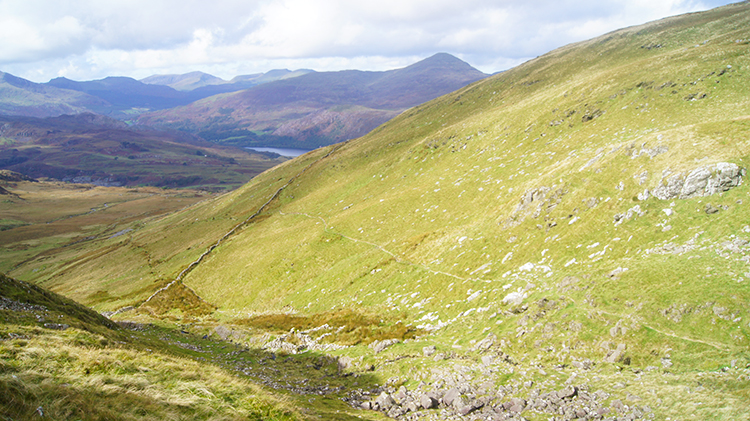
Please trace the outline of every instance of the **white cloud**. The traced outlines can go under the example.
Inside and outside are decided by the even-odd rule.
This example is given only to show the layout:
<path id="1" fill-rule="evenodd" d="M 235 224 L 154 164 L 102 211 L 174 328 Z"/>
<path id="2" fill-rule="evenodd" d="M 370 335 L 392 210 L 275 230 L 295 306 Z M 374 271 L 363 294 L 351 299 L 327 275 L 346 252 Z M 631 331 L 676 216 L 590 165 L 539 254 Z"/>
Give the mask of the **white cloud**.
<path id="1" fill-rule="evenodd" d="M 75 45 L 85 38 L 86 30 L 74 16 L 63 16 L 42 26 L 36 25 L 27 21 L 16 19 L 10 16 L 3 16 L 0 20 L 0 63 L 4 63 L 16 61 L 29 61 L 50 56 L 63 56 L 76 52 Z"/>
<path id="2" fill-rule="evenodd" d="M 39 82 L 60 75 L 82 80 L 114 75 L 146 76 L 154 73 L 183 72 L 200 69 L 224 78 L 283 67 L 291 68 L 306 67 L 321 70 L 352 68 L 379 70 L 405 65 L 440 51 L 452 53 L 487 72 L 501 70 L 565 44 L 593 37 L 612 30 L 676 14 L 718 6 L 731 0 L 696 1 L 692 0 L 463 0 L 377 0 L 218 0 L 210 4 L 197 0 L 79 0 L 75 2 L 52 2 L 44 0 L 0 0 L 0 69 Z"/>

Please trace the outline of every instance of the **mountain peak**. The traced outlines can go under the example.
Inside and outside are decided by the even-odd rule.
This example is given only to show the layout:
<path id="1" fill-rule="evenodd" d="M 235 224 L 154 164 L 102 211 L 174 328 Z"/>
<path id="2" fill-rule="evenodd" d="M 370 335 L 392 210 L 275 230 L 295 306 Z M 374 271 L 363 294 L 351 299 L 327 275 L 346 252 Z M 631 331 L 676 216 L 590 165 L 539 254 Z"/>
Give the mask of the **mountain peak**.
<path id="1" fill-rule="evenodd" d="M 436 68 L 456 70 L 463 71 L 472 70 L 479 72 L 478 70 L 462 60 L 448 53 L 441 52 L 435 54 L 409 66 L 403 69 L 429 69 Z"/>

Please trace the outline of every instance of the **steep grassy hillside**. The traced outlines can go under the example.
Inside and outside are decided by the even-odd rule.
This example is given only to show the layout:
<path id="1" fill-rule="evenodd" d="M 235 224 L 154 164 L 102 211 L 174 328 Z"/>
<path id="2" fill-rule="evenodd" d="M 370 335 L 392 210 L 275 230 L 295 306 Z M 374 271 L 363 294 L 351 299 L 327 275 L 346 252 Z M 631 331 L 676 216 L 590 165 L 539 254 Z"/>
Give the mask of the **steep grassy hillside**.
<path id="1" fill-rule="evenodd" d="M 232 372 L 209 363 L 199 363 L 191 353 L 189 344 L 171 339 L 169 330 L 133 325 L 123 328 L 85 307 L 33 285 L 17 281 L 0 274 L 0 392 L 0 409 L 3 419 L 24 420 L 44 418 L 55 419 L 159 420 L 168 419 L 212 419 L 295 420 L 304 418 L 290 406 L 290 402 L 235 376 Z"/>
<path id="2" fill-rule="evenodd" d="M 200 320 L 208 315 L 236 327 L 240 339 L 295 353 L 304 334 L 349 347 L 329 352 L 346 358 L 345 369 L 361 374 L 373 368 L 387 386 L 384 395 L 362 404 L 401 417 L 462 415 L 482 419 L 524 416 L 528 419 L 571 418 L 747 419 L 750 384 L 750 191 L 746 178 L 750 150 L 750 3 L 745 2 L 705 12 L 677 17 L 619 31 L 550 52 L 523 65 L 406 112 L 362 138 L 311 152 L 265 173 L 234 192 L 148 224 L 138 225 L 124 237 L 74 247 L 43 262 L 28 262 L 11 273 L 106 311 L 134 305 L 137 313 L 177 320 Z M 345 335 L 346 327 L 387 331 L 384 337 Z M 353 312 L 364 322 L 333 322 L 336 312 Z"/>

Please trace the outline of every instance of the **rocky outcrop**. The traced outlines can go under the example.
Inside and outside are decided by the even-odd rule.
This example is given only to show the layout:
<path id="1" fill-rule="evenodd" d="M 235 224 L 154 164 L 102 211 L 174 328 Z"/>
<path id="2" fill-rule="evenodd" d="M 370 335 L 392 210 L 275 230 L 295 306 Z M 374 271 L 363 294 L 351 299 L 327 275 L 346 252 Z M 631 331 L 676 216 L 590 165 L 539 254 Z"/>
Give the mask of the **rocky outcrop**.
<path id="1" fill-rule="evenodd" d="M 264 350 L 275 352 L 283 352 L 289 354 L 295 354 L 307 350 L 328 352 L 329 351 L 345 348 L 345 346 L 329 343 L 320 343 L 319 338 L 315 338 L 310 335 L 310 331 L 296 331 L 293 327 L 288 334 L 284 334 L 266 343 L 263 347 Z"/>
<path id="2" fill-rule="evenodd" d="M 393 345 L 400 343 L 401 342 L 397 339 L 385 339 L 387 340 L 377 341 L 377 340 L 373 342 L 369 345 L 372 350 L 377 354 L 383 351 L 387 348 Z"/>
<path id="3" fill-rule="evenodd" d="M 708 196 L 726 191 L 741 184 L 742 179 L 746 174 L 746 169 L 732 163 L 718 163 L 713 165 L 700 167 L 693 170 L 688 173 L 683 172 L 671 176 L 662 182 L 658 187 L 654 188 L 651 194 L 661 200 L 684 199 L 703 196 Z"/>
<path id="4" fill-rule="evenodd" d="M 567 193 L 564 188 L 554 185 L 551 187 L 544 186 L 526 191 L 522 195 L 516 208 L 509 218 L 508 218 L 501 223 L 507 228 L 518 226 L 528 217 L 537 218 L 544 214 L 550 213 L 561 201 L 563 196 Z M 548 227 L 553 226 L 548 223 Z"/>

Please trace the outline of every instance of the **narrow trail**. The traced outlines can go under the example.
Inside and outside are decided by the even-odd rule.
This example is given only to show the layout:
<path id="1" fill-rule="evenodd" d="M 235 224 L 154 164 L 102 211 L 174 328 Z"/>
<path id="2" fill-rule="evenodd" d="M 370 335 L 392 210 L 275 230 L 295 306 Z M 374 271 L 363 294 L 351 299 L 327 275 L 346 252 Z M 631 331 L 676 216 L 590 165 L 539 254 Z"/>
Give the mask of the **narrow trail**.
<path id="1" fill-rule="evenodd" d="M 729 348 L 721 345 L 697 339 L 690 338 L 663 331 L 642 323 L 643 326 L 654 331 L 663 335 L 669 336 L 678 339 L 690 342 L 699 343 L 705 345 L 710 346 L 720 351 L 725 352 L 730 352 Z"/>
<path id="2" fill-rule="evenodd" d="M 283 211 L 279 211 L 279 215 L 286 216 L 291 215 L 304 216 L 313 219 L 319 219 L 324 225 L 324 231 L 341 236 L 343 238 L 358 243 L 366 244 L 375 248 L 390 256 L 398 263 L 413 266 L 433 274 L 442 275 L 456 279 L 465 282 L 471 281 L 474 282 L 481 282 L 485 280 L 474 278 L 465 278 L 449 273 L 433 269 L 427 266 L 421 265 L 407 260 L 403 260 L 401 257 L 386 249 L 382 246 L 378 244 L 348 236 L 345 234 L 331 230 L 327 221 L 323 217 L 312 215 L 305 213 L 284 213 Z"/>
<path id="3" fill-rule="evenodd" d="M 262 205 L 255 212 L 239 223 L 221 237 L 194 261 L 189 264 L 186 268 L 182 270 L 174 280 L 165 286 L 156 291 L 143 302 L 143 304 L 147 303 L 159 294 L 165 291 L 177 283 L 181 283 L 183 278 L 193 270 L 214 250 L 223 242 L 235 233 L 237 230 L 246 225 L 253 219 L 259 215 L 291 184 L 313 166 L 318 163 L 327 158 L 342 147 L 349 142 L 343 142 L 331 148 L 328 153 L 314 161 L 293 176 L 282 186 Z"/>
<path id="4" fill-rule="evenodd" d="M 695 343 L 698 343 L 712 347 L 723 352 L 730 352 L 730 348 L 728 346 L 724 345 L 687 337 L 664 331 L 656 328 L 643 322 L 643 320 L 635 320 L 639 325 L 663 335 L 682 340 Z M 598 313 L 618 318 L 622 320 L 633 319 L 633 314 L 627 315 L 614 313 L 603 310 L 597 310 Z"/>

